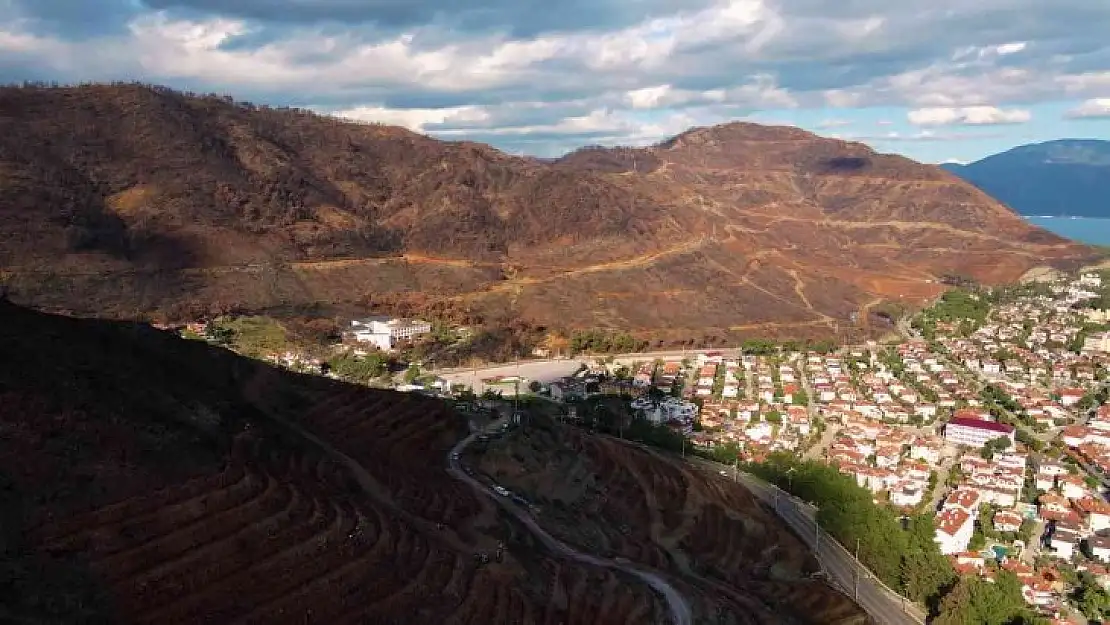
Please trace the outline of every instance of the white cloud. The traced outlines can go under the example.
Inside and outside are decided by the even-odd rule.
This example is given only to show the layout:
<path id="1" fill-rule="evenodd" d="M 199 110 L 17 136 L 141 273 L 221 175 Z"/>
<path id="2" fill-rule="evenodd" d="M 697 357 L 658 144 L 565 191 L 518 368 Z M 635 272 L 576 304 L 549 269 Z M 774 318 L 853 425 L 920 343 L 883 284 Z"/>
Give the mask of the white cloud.
<path id="1" fill-rule="evenodd" d="M 1088 99 L 1072 116 L 1098 114 L 1110 89 L 1110 5 L 1104 0 L 996 0 L 893 3 L 871 0 L 832 4 L 814 0 L 572 0 L 569 5 L 531 0 L 476 3 L 473 7 L 437 0 L 402 3 L 343 0 L 250 0 L 222 5 L 214 0 L 98 0 L 96 15 L 84 10 L 89 0 L 0 0 L 0 81 L 34 79 L 68 81 L 137 79 L 202 91 L 229 92 L 240 99 L 309 106 L 358 119 L 401 124 L 415 130 L 456 137 L 490 136 L 507 148 L 555 137 L 545 152 L 564 142 L 635 142 L 661 138 L 679 123 L 711 124 L 767 111 L 762 117 L 785 117 L 781 109 L 896 107 L 909 110 L 909 123 L 923 127 L 1013 124 L 1031 120 L 1030 107 L 1039 102 Z M 891 141 L 929 141 L 956 136 L 921 132 L 885 137 Z M 117 21 L 90 34 L 81 29 L 101 12 Z M 840 130 L 843 120 L 827 118 L 813 127 Z M 880 119 L 876 135 L 896 127 Z M 596 3 L 597 15 L 581 8 Z"/>
<path id="2" fill-rule="evenodd" d="M 490 120 L 489 112 L 474 106 L 466 106 L 449 108 L 395 109 L 379 106 L 364 106 L 333 112 L 336 116 L 356 121 L 371 122 L 402 126 L 416 132 L 425 132 L 428 124 L 442 124 L 452 122 L 485 122 Z"/>
<path id="3" fill-rule="evenodd" d="M 908 120 L 912 125 L 925 126 L 965 125 L 971 126 L 1015 124 L 1025 123 L 1033 119 L 1030 111 L 1022 109 L 1011 109 L 1007 110 L 992 106 L 972 106 L 970 107 L 936 107 L 911 110 L 907 115 Z"/>
<path id="4" fill-rule="evenodd" d="M 657 85 L 659 86 L 647 87 L 630 91 L 627 94 L 627 98 L 633 109 L 650 109 L 658 107 L 665 104 L 672 104 L 678 101 L 672 97 L 667 97 L 675 95 L 671 85 Z"/>
<path id="5" fill-rule="evenodd" d="M 1067 112 L 1066 117 L 1075 119 L 1094 118 L 1110 118 L 1110 98 L 1096 98 L 1085 101 L 1077 107 Z"/>
<path id="6" fill-rule="evenodd" d="M 1074 75 L 1064 75 L 1056 77 L 1055 82 L 1070 94 L 1077 94 L 1095 91 L 1100 91 L 1104 92 L 1110 89 L 1110 70 L 1104 71 L 1087 72 Z"/>

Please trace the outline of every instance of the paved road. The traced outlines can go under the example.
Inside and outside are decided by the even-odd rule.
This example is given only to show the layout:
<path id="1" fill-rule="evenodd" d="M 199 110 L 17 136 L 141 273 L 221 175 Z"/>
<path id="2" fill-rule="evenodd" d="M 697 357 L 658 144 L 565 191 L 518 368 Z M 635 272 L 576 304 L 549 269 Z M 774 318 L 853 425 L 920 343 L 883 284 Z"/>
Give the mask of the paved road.
<path id="1" fill-rule="evenodd" d="M 562 359 L 526 360 L 508 363 L 501 363 L 475 368 L 428 369 L 427 373 L 433 373 L 452 382 L 472 386 L 477 394 L 485 390 L 480 379 L 498 376 L 522 375 L 527 378 L 545 382 L 550 382 L 574 373 L 581 364 L 591 363 L 608 355 L 581 355 L 574 358 Z M 615 363 L 629 365 L 635 362 L 643 362 L 658 359 L 670 359 L 695 358 L 697 354 L 712 351 L 721 352 L 728 357 L 739 358 L 739 348 L 706 348 L 697 350 L 681 350 L 635 353 L 612 355 Z"/>
<path id="2" fill-rule="evenodd" d="M 818 442 L 803 454 L 802 460 L 823 460 L 828 449 L 835 440 L 841 429 L 841 425 L 826 422 L 826 428 Z"/>
<path id="3" fill-rule="evenodd" d="M 695 358 L 697 354 L 708 352 L 720 352 L 730 357 L 738 357 L 740 349 L 735 347 L 732 348 L 709 348 L 647 352 L 637 352 L 621 354 L 581 354 L 572 358 L 529 359 L 493 364 L 478 368 L 479 372 L 488 370 L 527 364 L 568 362 L 595 362 L 600 359 L 612 357 L 615 362 L 627 363 L 648 361 L 658 359 L 670 359 Z M 445 375 L 455 373 L 464 373 L 473 369 L 466 367 L 455 367 L 457 368 L 428 369 L 429 373 L 433 372 L 439 375 Z"/>
<path id="4" fill-rule="evenodd" d="M 561 556 L 591 565 L 621 570 L 640 579 L 650 586 L 665 600 L 671 613 L 672 621 L 675 625 L 692 625 L 693 621 L 691 609 L 687 601 L 677 590 L 658 574 L 638 567 L 630 563 L 623 563 L 578 551 L 555 538 L 542 529 L 533 517 L 504 497 L 500 496 L 461 469 L 459 458 L 462 452 L 480 433 L 476 431 L 460 441 L 448 455 L 448 471 L 454 477 L 466 483 L 476 490 L 490 497 L 499 505 L 518 520 L 551 551 Z M 490 429 L 499 426 L 501 422 L 495 422 Z"/>
<path id="5" fill-rule="evenodd" d="M 956 464 L 957 457 L 946 455 L 936 469 L 937 480 L 935 487 L 930 495 L 930 501 L 925 510 L 930 513 L 935 513 L 940 502 L 947 493 L 948 489 L 946 485 L 951 469 Z"/>
<path id="6" fill-rule="evenodd" d="M 519 375 L 529 379 L 547 383 L 572 374 L 578 370 L 583 361 L 578 359 L 572 360 L 555 360 L 535 361 L 506 365 L 499 365 L 483 368 L 463 370 L 457 370 L 451 373 L 436 373 L 450 382 L 471 386 L 475 393 L 481 394 L 485 389 L 482 379 L 500 376 L 508 376 Z"/>
<path id="7" fill-rule="evenodd" d="M 888 589 L 879 581 L 842 546 L 826 533 L 818 528 L 815 508 L 763 481 L 743 472 L 727 471 L 759 498 L 772 505 L 777 515 L 789 525 L 815 553 L 830 581 L 858 603 L 876 621 L 885 625 L 912 625 L 924 623 L 925 617 L 920 608 Z M 691 459 L 692 463 L 704 470 L 716 473 L 726 469 L 725 465 L 700 459 Z"/>

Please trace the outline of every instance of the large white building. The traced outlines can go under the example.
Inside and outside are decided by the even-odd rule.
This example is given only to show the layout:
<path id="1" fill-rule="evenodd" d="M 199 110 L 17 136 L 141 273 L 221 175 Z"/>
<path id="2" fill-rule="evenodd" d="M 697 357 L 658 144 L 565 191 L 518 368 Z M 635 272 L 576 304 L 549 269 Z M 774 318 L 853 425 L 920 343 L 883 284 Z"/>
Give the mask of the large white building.
<path id="1" fill-rule="evenodd" d="M 406 340 L 431 332 L 431 325 L 428 321 L 416 320 L 393 319 L 384 320 L 375 319 L 355 320 L 351 322 L 354 337 L 356 341 L 372 344 L 383 351 L 392 350 L 399 340 Z"/>
<path id="2" fill-rule="evenodd" d="M 945 440 L 954 444 L 972 447 L 981 447 L 990 440 L 1004 437 L 1009 439 L 1012 446 L 1015 441 L 1015 427 L 1004 424 L 966 417 L 952 418 L 945 426 L 944 431 Z"/>

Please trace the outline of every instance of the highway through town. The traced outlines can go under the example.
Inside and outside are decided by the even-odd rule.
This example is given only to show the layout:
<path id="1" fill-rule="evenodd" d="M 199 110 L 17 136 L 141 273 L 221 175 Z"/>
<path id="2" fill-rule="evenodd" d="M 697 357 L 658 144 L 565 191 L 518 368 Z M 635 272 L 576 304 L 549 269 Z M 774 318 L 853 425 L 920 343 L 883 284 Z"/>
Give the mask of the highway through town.
<path id="1" fill-rule="evenodd" d="M 555 554 L 590 565 L 620 570 L 645 582 L 665 600 L 675 625 L 693 625 L 692 611 L 685 597 L 661 576 L 630 563 L 623 563 L 581 552 L 555 538 L 545 531 L 531 515 L 505 497 L 499 495 L 463 470 L 459 458 L 466 447 L 474 441 L 481 432 L 473 432 L 454 446 L 448 455 L 448 472 L 454 477 L 494 500 L 499 506 L 518 520 L 546 547 Z M 505 421 L 501 420 L 490 425 L 486 431 L 493 431 Z"/>

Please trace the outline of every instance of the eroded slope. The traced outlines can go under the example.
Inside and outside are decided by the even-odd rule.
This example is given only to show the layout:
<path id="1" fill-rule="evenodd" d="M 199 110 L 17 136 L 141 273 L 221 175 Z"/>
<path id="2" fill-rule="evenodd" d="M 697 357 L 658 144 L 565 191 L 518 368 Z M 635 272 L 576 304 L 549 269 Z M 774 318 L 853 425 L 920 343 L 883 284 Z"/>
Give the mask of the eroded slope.
<path id="1" fill-rule="evenodd" d="M 442 142 L 387 126 L 348 123 L 303 112 L 245 105 L 137 85 L 0 89 L 0 276 L 21 301 L 42 307 L 127 316 L 143 311 L 187 317 L 188 308 L 266 308 L 312 303 L 353 303 L 370 294 L 421 293 L 493 316 L 525 317 L 541 325 L 574 327 L 617 326 L 681 339 L 717 331 L 822 334 L 865 323 L 875 302 L 918 303 L 939 292 L 938 280 L 953 273 L 987 282 L 1011 281 L 1035 266 L 1072 267 L 1092 258 L 1094 253 L 1027 224 L 1008 209 L 944 170 L 794 129 L 737 123 L 688 131 L 653 148 L 584 149 L 553 162 L 511 157 L 482 144 Z"/>

